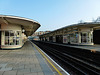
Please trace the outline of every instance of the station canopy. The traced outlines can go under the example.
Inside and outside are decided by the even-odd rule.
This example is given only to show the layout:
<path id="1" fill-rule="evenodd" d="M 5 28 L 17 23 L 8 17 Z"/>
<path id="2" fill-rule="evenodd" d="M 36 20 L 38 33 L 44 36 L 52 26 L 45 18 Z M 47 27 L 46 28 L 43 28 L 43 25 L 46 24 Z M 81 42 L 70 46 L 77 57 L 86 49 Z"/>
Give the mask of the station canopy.
<path id="1" fill-rule="evenodd" d="M 24 17 L 11 16 L 4 15 L 0 15 L 0 24 L 9 24 L 7 25 L 12 24 L 17 25 L 21 25 L 22 30 L 26 30 L 25 31 L 24 33 L 27 35 L 25 36 L 29 36 L 33 34 L 40 26 L 41 25 L 37 22 L 31 19 L 23 18 Z"/>

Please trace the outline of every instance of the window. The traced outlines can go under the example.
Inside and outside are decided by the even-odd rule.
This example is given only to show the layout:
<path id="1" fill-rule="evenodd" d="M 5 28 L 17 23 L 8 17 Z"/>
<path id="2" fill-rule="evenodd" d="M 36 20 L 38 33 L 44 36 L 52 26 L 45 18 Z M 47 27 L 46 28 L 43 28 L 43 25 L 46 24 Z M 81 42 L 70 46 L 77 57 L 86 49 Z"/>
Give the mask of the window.
<path id="1" fill-rule="evenodd" d="M 9 31 L 10 36 L 9 37 L 9 45 L 14 45 L 16 43 L 13 41 L 14 35 L 15 32 L 14 31 Z"/>
<path id="2" fill-rule="evenodd" d="M 10 36 L 14 36 L 15 31 L 14 33 L 14 31 L 10 31 Z"/>
<path id="3" fill-rule="evenodd" d="M 20 43 L 20 31 L 5 31 L 5 45 L 19 45 Z"/>
<path id="4" fill-rule="evenodd" d="M 9 39 L 8 41 L 9 37 L 5 37 L 5 45 L 9 45 Z"/>
<path id="5" fill-rule="evenodd" d="M 77 43 L 78 43 L 78 33 L 77 31 L 74 35 L 74 42 Z"/>
<path id="6" fill-rule="evenodd" d="M 9 36 L 9 31 L 5 31 L 5 36 Z"/>
<path id="7" fill-rule="evenodd" d="M 86 43 L 87 41 L 87 33 L 81 33 L 81 41 L 82 43 Z"/>
<path id="8" fill-rule="evenodd" d="M 5 45 L 9 45 L 9 31 L 5 31 Z"/>

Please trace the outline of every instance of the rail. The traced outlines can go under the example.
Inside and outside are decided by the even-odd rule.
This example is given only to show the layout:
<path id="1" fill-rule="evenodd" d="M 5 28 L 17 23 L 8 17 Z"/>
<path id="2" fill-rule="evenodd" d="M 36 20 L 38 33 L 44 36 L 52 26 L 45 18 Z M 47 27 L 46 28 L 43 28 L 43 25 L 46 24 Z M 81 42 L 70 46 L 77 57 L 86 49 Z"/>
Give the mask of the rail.
<path id="1" fill-rule="evenodd" d="M 63 46 L 51 43 L 36 41 L 32 41 L 36 44 L 43 50 L 53 58 L 59 62 L 61 66 L 62 64 L 64 68 L 65 67 L 68 67 L 72 72 L 73 70 L 75 74 L 82 74 L 87 75 L 85 74 L 94 75 L 100 75 L 100 66 L 99 62 L 100 60 L 96 60 L 96 62 L 94 58 L 99 59 L 100 57 L 99 53 L 95 54 L 91 53 L 86 50 L 79 49 L 75 48 L 67 47 L 68 46 Z"/>

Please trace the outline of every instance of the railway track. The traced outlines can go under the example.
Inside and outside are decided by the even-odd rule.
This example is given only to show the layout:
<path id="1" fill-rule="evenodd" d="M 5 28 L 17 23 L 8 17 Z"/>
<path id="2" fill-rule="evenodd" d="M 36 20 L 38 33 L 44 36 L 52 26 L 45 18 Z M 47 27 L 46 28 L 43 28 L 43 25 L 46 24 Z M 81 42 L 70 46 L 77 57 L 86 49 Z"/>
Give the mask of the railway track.
<path id="1" fill-rule="evenodd" d="M 49 43 L 42 42 L 36 41 L 33 42 L 36 44 L 43 50 L 48 54 L 51 56 L 52 56 L 52 58 L 56 59 L 60 64 L 61 65 L 64 67 L 68 67 L 72 72 L 73 70 L 73 73 L 77 75 L 77 74 L 80 75 L 80 74 L 83 75 L 81 74 L 86 75 L 100 75 L 100 67 L 99 60 L 95 61 L 94 61 L 93 57 L 90 56 L 93 56 L 98 58 L 95 59 L 100 59 L 98 57 L 100 57 L 99 54 L 95 55 L 92 55 L 92 54 L 86 51 L 83 51 L 82 49 L 82 51 L 77 49 L 77 50 L 73 48 L 74 49 L 72 49 L 68 47 L 58 45 Z M 87 54 L 91 55 L 89 56 L 85 55 Z M 75 50 L 77 51 L 79 52 L 75 52 Z M 88 53 L 85 53 L 83 52 L 87 52 Z M 84 54 L 81 54 L 82 53 Z"/>

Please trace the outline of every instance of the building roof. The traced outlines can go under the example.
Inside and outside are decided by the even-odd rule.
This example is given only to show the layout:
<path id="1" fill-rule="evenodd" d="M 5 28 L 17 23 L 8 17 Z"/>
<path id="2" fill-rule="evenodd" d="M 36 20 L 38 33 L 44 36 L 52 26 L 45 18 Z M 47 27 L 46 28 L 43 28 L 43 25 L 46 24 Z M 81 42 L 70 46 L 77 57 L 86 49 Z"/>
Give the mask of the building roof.
<path id="1" fill-rule="evenodd" d="M 39 36 L 41 36 L 54 33 L 55 32 L 65 29 L 69 29 L 77 27 L 78 28 L 79 28 L 83 27 L 81 28 L 86 27 L 97 29 L 98 27 L 100 30 L 100 22 L 83 22 L 85 23 L 81 23 L 69 25 L 55 30 L 50 32 L 50 33 L 45 34 L 41 35 Z"/>
<path id="2" fill-rule="evenodd" d="M 22 29 L 26 30 L 25 31 L 25 34 L 28 36 L 32 35 L 40 26 L 41 25 L 37 22 L 31 19 L 23 18 L 24 17 L 12 16 L 4 15 L 0 15 L 0 23 L 2 24 L 3 23 L 8 24 L 12 23 L 10 24 L 21 25 Z"/>

